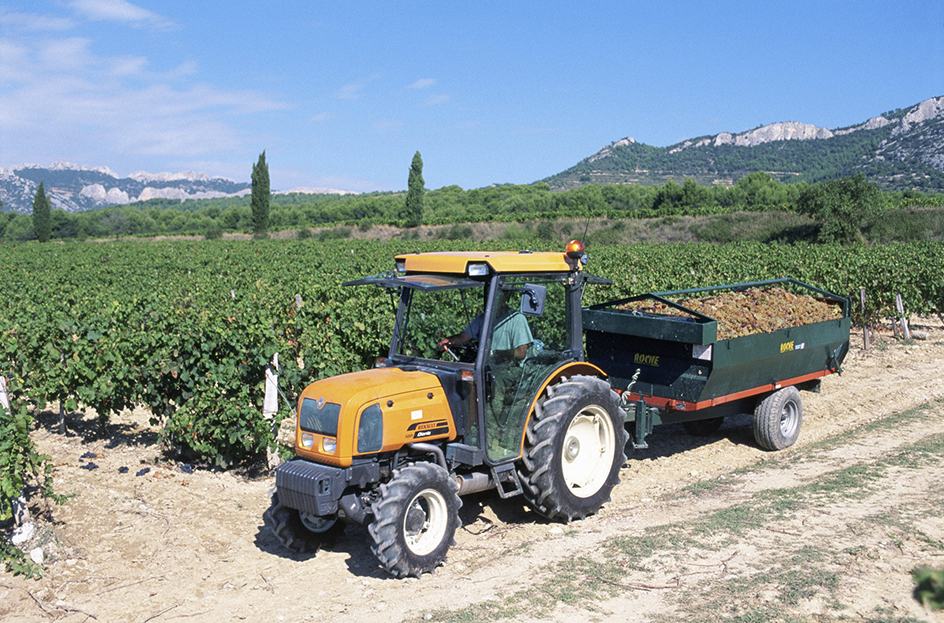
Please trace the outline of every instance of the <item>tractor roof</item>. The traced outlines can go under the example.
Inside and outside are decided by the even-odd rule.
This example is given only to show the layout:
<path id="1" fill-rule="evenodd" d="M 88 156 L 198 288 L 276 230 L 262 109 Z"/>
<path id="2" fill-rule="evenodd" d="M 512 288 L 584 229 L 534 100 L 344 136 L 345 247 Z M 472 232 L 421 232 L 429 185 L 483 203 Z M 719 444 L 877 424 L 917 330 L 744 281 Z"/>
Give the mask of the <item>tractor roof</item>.
<path id="1" fill-rule="evenodd" d="M 578 263 L 574 260 L 569 259 L 565 253 L 557 252 L 533 252 L 527 251 L 515 252 L 511 251 L 505 252 L 435 252 L 400 255 L 396 257 L 397 263 L 404 262 L 404 269 L 409 272 L 467 274 L 469 264 L 486 264 L 495 272 L 501 273 L 512 272 L 565 272 L 575 270 Z"/>

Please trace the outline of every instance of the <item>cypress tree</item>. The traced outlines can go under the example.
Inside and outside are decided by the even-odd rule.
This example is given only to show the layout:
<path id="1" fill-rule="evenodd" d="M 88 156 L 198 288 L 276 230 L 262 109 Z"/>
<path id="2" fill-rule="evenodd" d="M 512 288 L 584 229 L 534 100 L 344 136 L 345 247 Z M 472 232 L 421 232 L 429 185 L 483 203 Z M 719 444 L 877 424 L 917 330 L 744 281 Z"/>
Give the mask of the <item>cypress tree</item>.
<path id="1" fill-rule="evenodd" d="M 253 230 L 255 234 L 265 234 L 268 228 L 270 197 L 270 187 L 268 167 L 265 158 L 265 151 L 263 151 L 257 163 L 253 167 L 251 179 L 251 206 L 253 221 Z"/>
<path id="2" fill-rule="evenodd" d="M 43 181 L 41 182 L 34 197 L 32 217 L 34 229 L 36 235 L 39 242 L 44 243 L 49 241 L 51 234 L 51 203 L 45 193 Z"/>
<path id="3" fill-rule="evenodd" d="M 424 196 L 425 191 L 422 173 L 423 162 L 419 151 L 417 151 L 413 158 L 408 177 L 408 190 L 405 202 L 403 217 L 406 227 L 416 227 L 422 224 L 423 220 Z"/>

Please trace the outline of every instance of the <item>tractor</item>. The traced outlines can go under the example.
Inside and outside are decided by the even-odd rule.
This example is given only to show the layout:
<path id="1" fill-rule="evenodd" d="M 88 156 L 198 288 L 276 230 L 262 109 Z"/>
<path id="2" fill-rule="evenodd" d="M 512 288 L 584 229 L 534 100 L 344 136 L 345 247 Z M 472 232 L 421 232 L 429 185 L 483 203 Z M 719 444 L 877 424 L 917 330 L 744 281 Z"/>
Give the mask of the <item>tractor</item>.
<path id="1" fill-rule="evenodd" d="M 458 527 L 462 495 L 494 489 L 502 499 L 521 495 L 535 511 L 552 520 L 568 522 L 596 513 L 608 500 L 624 463 L 627 435 L 617 393 L 612 390 L 602 369 L 584 361 L 581 298 L 587 284 L 610 282 L 583 272 L 587 257 L 582 244 L 572 240 L 563 252 L 455 252 L 397 255 L 394 270 L 343 284 L 387 289 L 399 300 L 388 354 L 378 358 L 374 368 L 319 380 L 306 387 L 298 398 L 294 458 L 278 468 L 265 521 L 283 545 L 295 551 L 316 550 L 348 522 L 368 527 L 372 551 L 383 568 L 396 577 L 419 576 L 443 563 Z"/>

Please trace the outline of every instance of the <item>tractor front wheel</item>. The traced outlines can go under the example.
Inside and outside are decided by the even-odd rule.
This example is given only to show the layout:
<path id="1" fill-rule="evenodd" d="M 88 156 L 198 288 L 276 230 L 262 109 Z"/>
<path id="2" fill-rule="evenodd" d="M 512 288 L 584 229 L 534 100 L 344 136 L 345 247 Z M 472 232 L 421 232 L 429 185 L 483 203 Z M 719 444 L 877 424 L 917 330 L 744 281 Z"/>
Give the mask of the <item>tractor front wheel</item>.
<path id="1" fill-rule="evenodd" d="M 566 521 L 583 518 L 598 511 L 603 504 L 609 501 L 612 488 L 619 482 L 619 471 L 626 459 L 624 450 L 627 438 L 617 397 L 606 381 L 590 376 L 575 376 L 549 388 L 536 404 L 526 430 L 524 453 L 518 471 L 527 500 L 536 511 L 548 518 Z"/>
<path id="2" fill-rule="evenodd" d="M 270 493 L 271 504 L 264 514 L 264 522 L 272 531 L 282 545 L 293 552 L 317 552 L 324 543 L 332 541 L 343 533 L 344 524 L 338 521 L 336 516 L 328 517 L 320 517 L 284 506 L 279 500 L 277 489 L 273 488 Z"/>
<path id="3" fill-rule="evenodd" d="M 373 507 L 375 518 L 367 529 L 373 540 L 372 551 L 384 568 L 395 577 L 418 577 L 425 572 L 432 572 L 445 558 L 460 523 L 458 511 L 462 504 L 457 494 L 458 486 L 442 466 L 431 463 L 419 463 L 393 471 L 393 479 L 379 487 L 379 496 Z"/>

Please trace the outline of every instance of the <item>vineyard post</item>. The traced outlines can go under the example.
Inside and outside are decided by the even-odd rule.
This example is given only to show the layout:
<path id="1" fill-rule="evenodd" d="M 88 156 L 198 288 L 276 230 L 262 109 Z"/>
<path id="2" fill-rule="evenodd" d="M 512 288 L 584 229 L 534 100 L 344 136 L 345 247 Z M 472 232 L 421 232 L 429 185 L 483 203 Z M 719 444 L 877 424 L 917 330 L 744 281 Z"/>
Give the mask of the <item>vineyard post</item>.
<path id="1" fill-rule="evenodd" d="M 863 321 L 863 331 L 864 349 L 869 350 L 869 332 L 866 314 L 866 301 L 865 288 L 860 288 L 860 298 Z"/>
<path id="2" fill-rule="evenodd" d="M 64 401 L 60 397 L 59 406 L 59 410 L 58 431 L 60 435 L 64 435 L 67 433 L 67 429 L 65 416 Z M 60 353 L 60 366 L 64 366 L 65 357 L 64 353 Z"/>
<path id="3" fill-rule="evenodd" d="M 909 340 L 911 339 L 911 335 L 907 320 L 905 316 L 902 297 L 901 293 L 896 293 L 896 306 L 899 316 L 899 321 L 904 339 Z"/>
<path id="4" fill-rule="evenodd" d="M 25 525 L 31 521 L 31 517 L 25 494 L 21 487 L 20 495 L 12 500 L 12 508 L 14 523 L 17 527 Z M 6 378 L 0 374 L 0 408 L 5 409 L 12 414 L 6 382 Z"/>
<path id="5" fill-rule="evenodd" d="M 278 353 L 274 353 L 271 365 L 265 366 L 265 387 L 263 403 L 263 416 L 266 421 L 270 422 L 272 435 L 273 440 L 277 439 L 278 430 L 280 423 L 276 417 L 279 408 L 278 399 Z M 270 469 L 274 469 L 282 462 L 277 451 L 273 451 L 270 446 L 267 450 L 267 463 Z"/>

